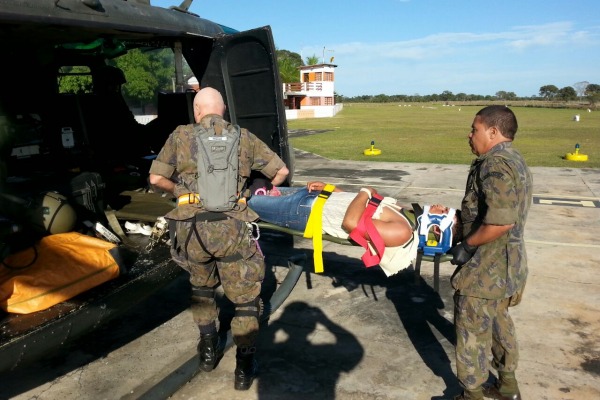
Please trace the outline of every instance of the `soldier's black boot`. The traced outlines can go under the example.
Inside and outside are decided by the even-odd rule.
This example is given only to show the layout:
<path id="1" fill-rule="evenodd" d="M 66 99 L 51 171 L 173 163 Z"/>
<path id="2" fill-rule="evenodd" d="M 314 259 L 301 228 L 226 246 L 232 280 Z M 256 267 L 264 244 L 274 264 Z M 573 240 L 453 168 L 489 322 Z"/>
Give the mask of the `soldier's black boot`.
<path id="1" fill-rule="evenodd" d="M 484 395 L 488 398 L 498 400 L 521 400 L 520 390 L 514 372 L 505 372 L 499 371 L 499 376 L 493 384 L 484 386 L 483 391 Z"/>
<path id="2" fill-rule="evenodd" d="M 199 357 L 199 368 L 203 371 L 209 372 L 212 371 L 223 354 L 218 333 L 213 333 L 211 334 L 201 334 L 199 343 L 197 348 Z"/>
<path id="3" fill-rule="evenodd" d="M 454 397 L 454 400 L 484 400 L 484 398 L 483 393 L 481 388 L 477 389 L 471 390 L 464 389 L 462 393 L 461 394 Z"/>
<path id="4" fill-rule="evenodd" d="M 238 347 L 236 351 L 236 366 L 234 374 L 235 378 L 234 386 L 235 390 L 248 390 L 251 386 L 255 377 L 257 376 L 258 370 L 258 365 L 255 359 L 255 347 L 244 347 L 240 348 Z"/>

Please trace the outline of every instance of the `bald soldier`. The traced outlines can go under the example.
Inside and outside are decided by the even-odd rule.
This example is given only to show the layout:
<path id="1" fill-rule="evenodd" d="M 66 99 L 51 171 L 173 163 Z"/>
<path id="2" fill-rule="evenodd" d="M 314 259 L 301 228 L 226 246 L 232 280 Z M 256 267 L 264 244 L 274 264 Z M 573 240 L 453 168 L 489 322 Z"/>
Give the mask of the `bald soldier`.
<path id="1" fill-rule="evenodd" d="M 198 348 L 200 368 L 207 372 L 214 369 L 223 351 L 219 338 L 216 323 L 218 316 L 215 301 L 215 288 L 221 283 L 225 294 L 235 306 L 235 315 L 231 323 L 231 329 L 236 347 L 235 390 L 246 390 L 250 388 L 257 373 L 257 364 L 255 358 L 255 345 L 259 327 L 260 293 L 265 271 L 264 259 L 247 225 L 259 217 L 241 199 L 231 211 L 219 212 L 208 212 L 200 200 L 197 175 L 198 157 L 202 157 L 196 139 L 199 134 L 213 127 L 217 135 L 232 125 L 223 119 L 226 107 L 221 94 L 213 88 L 204 88 L 195 95 L 193 107 L 196 124 L 180 126 L 171 134 L 150 168 L 149 183 L 178 197 L 178 207 L 167 214 L 172 242 L 171 253 L 174 261 L 189 273 L 192 287 L 192 314 L 200 332 Z M 252 171 L 259 171 L 275 185 L 283 184 L 289 172 L 284 162 L 263 142 L 243 127 L 240 132 L 238 192 L 242 192 Z"/>

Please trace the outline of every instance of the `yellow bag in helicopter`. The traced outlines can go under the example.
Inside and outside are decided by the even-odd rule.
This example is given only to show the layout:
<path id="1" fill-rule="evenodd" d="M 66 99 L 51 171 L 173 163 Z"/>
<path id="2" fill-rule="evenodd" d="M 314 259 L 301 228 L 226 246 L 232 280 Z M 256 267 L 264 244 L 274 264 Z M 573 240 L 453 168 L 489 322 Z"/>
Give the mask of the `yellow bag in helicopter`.
<path id="1" fill-rule="evenodd" d="M 33 246 L 7 257 L 0 265 L 0 307 L 10 313 L 26 314 L 46 309 L 103 283 L 119 276 L 119 265 L 110 252 L 117 245 L 93 237 L 74 232 L 46 236 Z"/>

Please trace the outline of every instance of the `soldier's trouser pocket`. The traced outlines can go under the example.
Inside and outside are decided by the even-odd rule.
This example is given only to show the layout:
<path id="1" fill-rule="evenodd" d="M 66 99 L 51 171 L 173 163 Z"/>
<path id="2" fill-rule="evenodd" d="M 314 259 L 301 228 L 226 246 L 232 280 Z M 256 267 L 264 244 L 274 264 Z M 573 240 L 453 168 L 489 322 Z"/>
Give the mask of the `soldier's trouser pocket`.
<path id="1" fill-rule="evenodd" d="M 524 285 L 523 287 L 513 294 L 509 299 L 508 307 L 509 306 L 510 307 L 517 306 L 521 302 L 523 295 L 525 287 Z"/>

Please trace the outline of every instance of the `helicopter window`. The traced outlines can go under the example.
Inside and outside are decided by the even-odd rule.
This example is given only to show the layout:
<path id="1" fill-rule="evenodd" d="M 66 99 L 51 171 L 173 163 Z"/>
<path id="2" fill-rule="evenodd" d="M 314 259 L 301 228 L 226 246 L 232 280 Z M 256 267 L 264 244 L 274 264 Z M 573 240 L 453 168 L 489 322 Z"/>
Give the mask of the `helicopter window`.
<path id="1" fill-rule="evenodd" d="M 61 66 L 59 69 L 57 79 L 58 92 L 61 94 L 74 94 L 91 93 L 93 88 L 91 71 L 89 66 Z"/>

